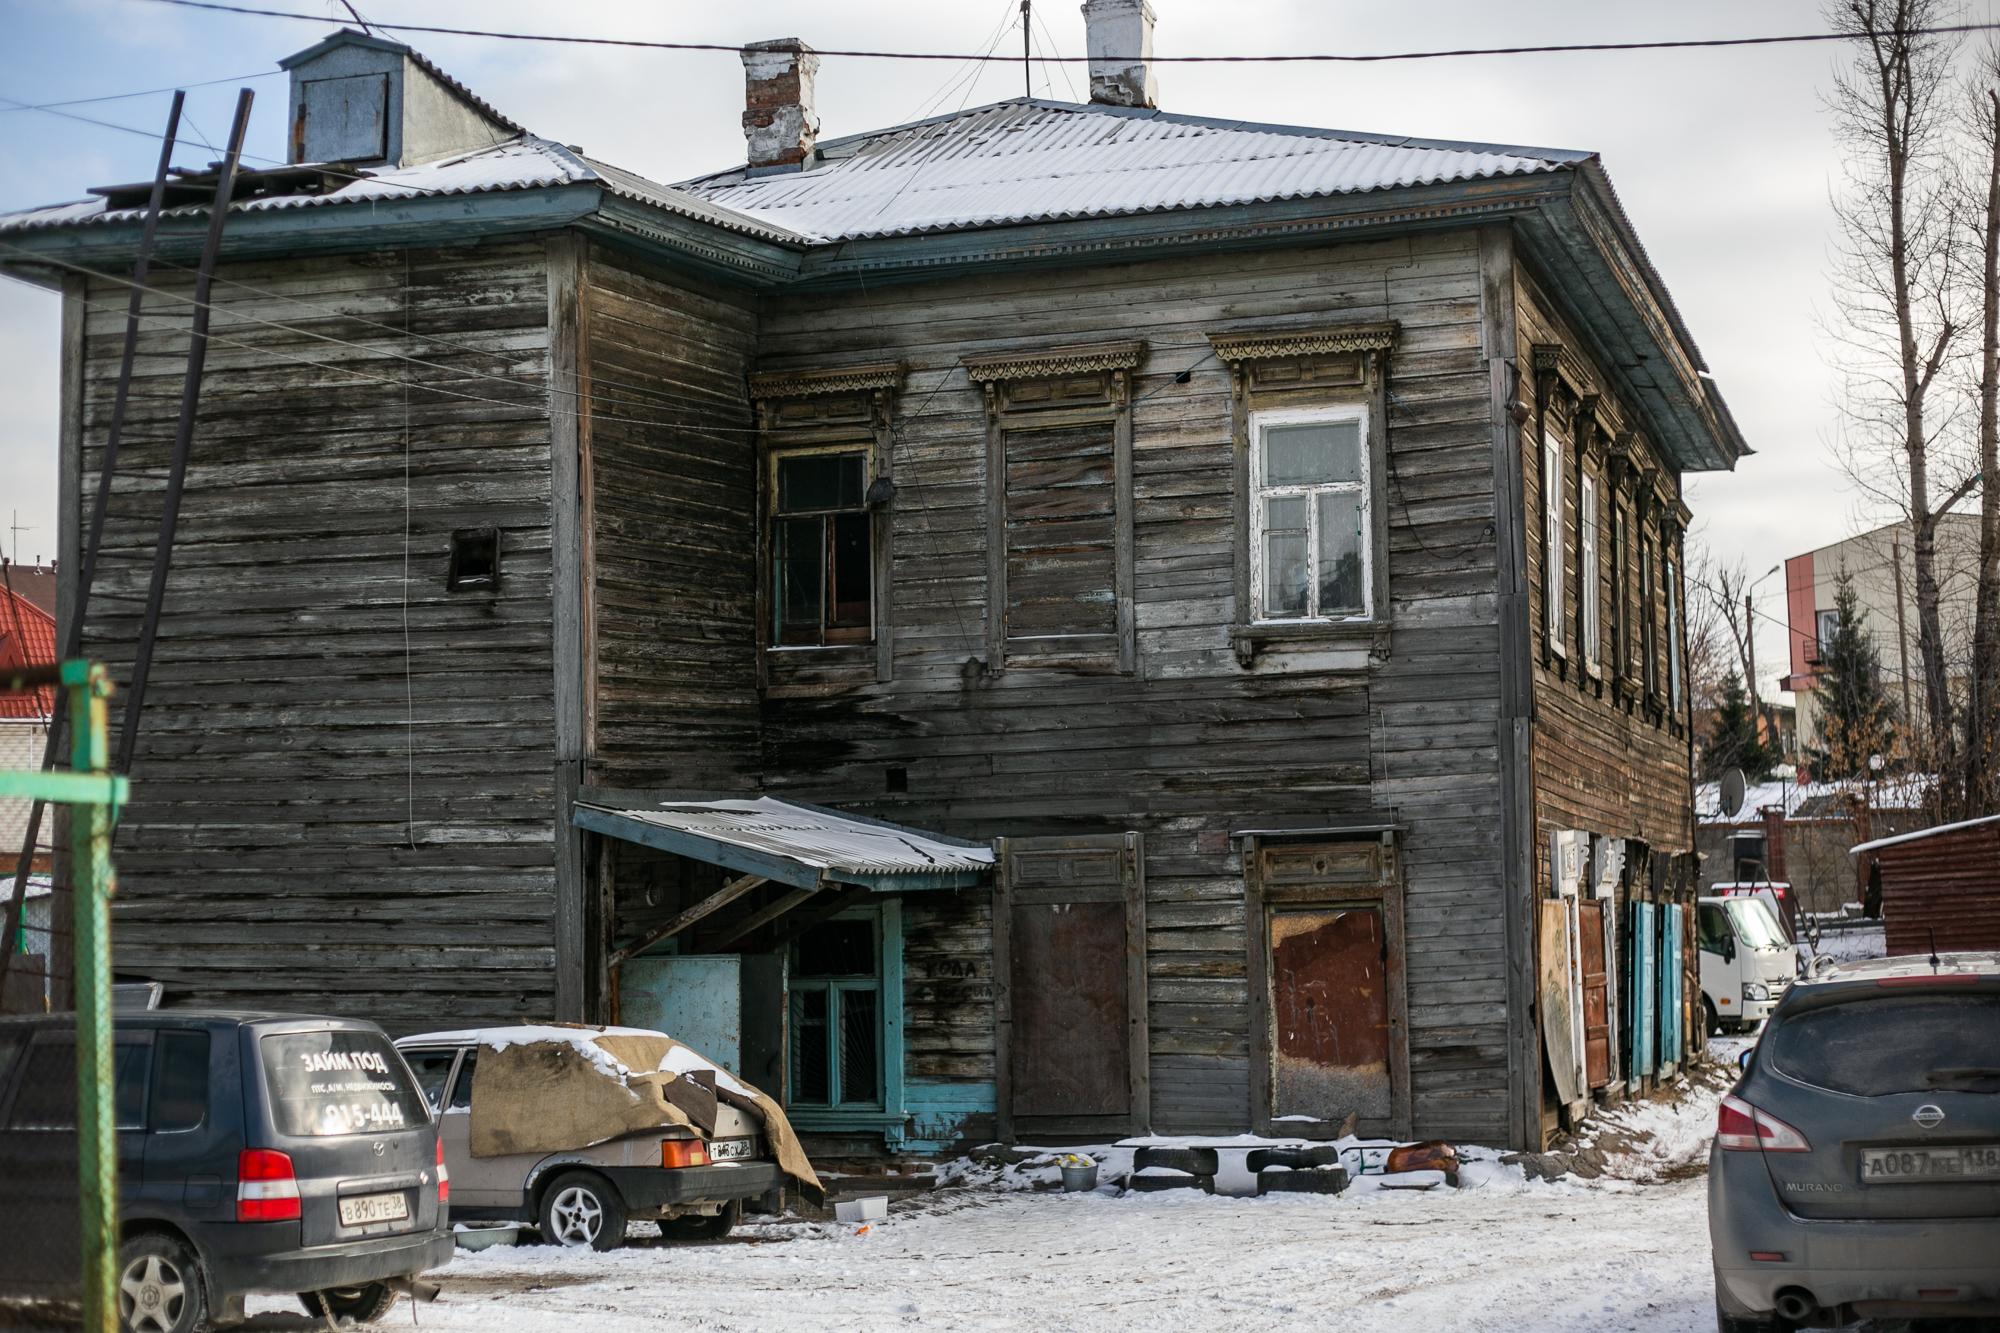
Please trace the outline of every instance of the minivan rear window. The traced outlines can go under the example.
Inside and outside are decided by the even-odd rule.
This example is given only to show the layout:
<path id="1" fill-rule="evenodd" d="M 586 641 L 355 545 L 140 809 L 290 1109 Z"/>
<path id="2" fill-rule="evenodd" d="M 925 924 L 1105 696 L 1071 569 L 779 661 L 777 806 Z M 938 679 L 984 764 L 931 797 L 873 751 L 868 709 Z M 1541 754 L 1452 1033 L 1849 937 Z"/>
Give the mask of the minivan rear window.
<path id="1" fill-rule="evenodd" d="M 382 1034 L 362 1030 L 340 1029 L 323 1031 L 269 1034 L 261 1038 L 260 1050 L 278 1132 L 293 1137 L 327 1137 L 388 1131 L 430 1123 L 423 1095 L 410 1079 L 404 1062 Z"/>
<path id="2" fill-rule="evenodd" d="M 2000 1068 L 2000 993 L 1956 994 L 1882 993 L 1795 1014 L 1779 1024 L 1764 1041 L 1772 1066 L 1780 1073 L 1809 1085 L 1845 1093 L 1870 1096 L 1964 1088 L 1977 1071 Z"/>

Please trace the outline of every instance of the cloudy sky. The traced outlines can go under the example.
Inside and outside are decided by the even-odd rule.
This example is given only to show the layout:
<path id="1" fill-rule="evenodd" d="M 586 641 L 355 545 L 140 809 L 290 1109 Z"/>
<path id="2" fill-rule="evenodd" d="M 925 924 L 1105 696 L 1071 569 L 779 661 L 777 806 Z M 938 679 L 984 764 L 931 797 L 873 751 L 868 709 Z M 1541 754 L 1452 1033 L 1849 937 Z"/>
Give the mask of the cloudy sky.
<path id="1" fill-rule="evenodd" d="M 1838 49 L 1821 44 L 1722 50 L 1489 57 L 1364 65 L 1162 65 L 1161 106 L 1200 115 L 1599 151 L 1756 454 L 1732 473 L 1690 479 L 1699 536 L 1753 572 L 1882 521 L 1847 484 L 1828 448 L 1837 420 L 1824 334 L 1831 212 L 1840 159 L 1822 102 Z M 533 131 L 669 182 L 741 160 L 742 67 L 731 54 L 655 52 L 390 33 L 405 39 Z M 1308 0 L 1155 0 L 1159 54 L 1355 52 L 1771 34 L 1820 30 L 1819 6 L 1809 0 L 1686 0 L 1674 5 L 1423 0 L 1383 6 Z M 0 0 L 0 97 L 33 104 L 240 78 L 258 93 L 249 152 L 283 157 L 283 84 L 275 60 L 318 39 L 342 7 L 324 0 L 259 0 L 320 18 L 313 22 L 208 13 L 145 0 Z M 956 52 L 1019 49 L 1018 0 L 850 0 L 840 5 L 744 0 L 729 5 L 605 0 L 554 6 L 522 0 L 356 0 L 369 20 L 731 44 L 794 35 L 820 47 Z M 58 303 L 44 291 L 0 280 L 0 549 L 25 560 L 54 552 Z M 0 210 L 80 197 L 89 186 L 148 177 L 157 149 L 142 136 L 31 110 L 1 110 Z M 833 137 L 1019 93 L 1021 66 L 828 58 L 818 80 L 823 135 Z M 1035 36 L 1042 52 L 1081 53 L 1084 24 L 1073 0 L 1039 0 Z M 70 113 L 157 133 L 165 120 L 166 94 L 69 106 Z M 236 82 L 192 90 L 188 126 L 215 144 L 224 138 Z M 1082 67 L 1041 64 L 1030 71 L 1036 93 L 1069 99 Z M 1759 663 L 1780 664 L 1784 632 L 1763 621 Z M 1781 577 L 1760 586 L 1762 608 L 1783 615 Z M 1970 19 L 1993 20 L 2000 0 L 1969 0 Z M 212 156 L 196 146 L 181 158 L 192 165 Z"/>

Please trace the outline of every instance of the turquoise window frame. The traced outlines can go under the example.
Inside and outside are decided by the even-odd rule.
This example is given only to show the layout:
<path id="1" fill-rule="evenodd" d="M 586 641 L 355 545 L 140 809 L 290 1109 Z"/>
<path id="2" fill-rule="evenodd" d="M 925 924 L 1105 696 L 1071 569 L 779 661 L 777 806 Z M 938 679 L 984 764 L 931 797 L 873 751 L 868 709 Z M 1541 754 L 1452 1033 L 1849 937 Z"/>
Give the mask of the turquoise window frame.
<path id="1" fill-rule="evenodd" d="M 904 1014 L 904 942 L 900 899 L 887 895 L 880 901 L 839 914 L 835 919 L 874 919 L 876 923 L 880 1104 L 787 1105 L 788 1118 L 797 1129 L 813 1132 L 882 1132 L 887 1148 L 901 1148 L 909 1123 L 905 1077 Z M 803 982 L 788 977 L 786 1002 L 789 1010 L 795 994 L 803 987 L 842 986 L 843 980 Z M 794 1067 L 796 1027 L 788 1022 L 786 1059 L 788 1071 Z"/>

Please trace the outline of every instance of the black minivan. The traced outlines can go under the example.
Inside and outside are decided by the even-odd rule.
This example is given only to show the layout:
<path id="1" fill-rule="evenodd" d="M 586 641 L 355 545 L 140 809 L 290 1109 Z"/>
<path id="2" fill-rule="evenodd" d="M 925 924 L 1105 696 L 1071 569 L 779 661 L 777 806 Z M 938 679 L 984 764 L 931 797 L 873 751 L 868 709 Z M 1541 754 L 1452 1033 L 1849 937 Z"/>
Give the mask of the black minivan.
<path id="1" fill-rule="evenodd" d="M 448 1180 L 429 1106 L 387 1036 L 374 1024 L 343 1019 L 241 1012 L 165 1010 L 117 1014 L 113 1062 L 122 1223 L 117 1272 L 122 1323 L 137 1333 L 185 1333 L 241 1318 L 247 1293 L 296 1293 L 311 1314 L 379 1319 L 416 1276 L 449 1260 Z M 74 1015 L 0 1018 L 0 1295 L 62 1299 L 78 1290 L 79 1261 Z"/>

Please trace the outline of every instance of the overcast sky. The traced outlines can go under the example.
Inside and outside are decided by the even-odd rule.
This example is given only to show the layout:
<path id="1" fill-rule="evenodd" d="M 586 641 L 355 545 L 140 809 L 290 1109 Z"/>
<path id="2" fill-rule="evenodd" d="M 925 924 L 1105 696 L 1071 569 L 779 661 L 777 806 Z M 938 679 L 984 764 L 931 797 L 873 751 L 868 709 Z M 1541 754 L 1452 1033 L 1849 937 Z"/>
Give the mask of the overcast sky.
<path id="1" fill-rule="evenodd" d="M 1187 114 L 1598 151 L 1756 454 L 1730 473 L 1688 479 L 1698 535 L 1753 572 L 1880 522 L 1846 483 L 1826 446 L 1834 428 L 1833 381 L 1817 319 L 1827 313 L 1831 193 L 1840 163 L 1821 101 L 1838 48 L 1822 44 L 1721 50 L 1490 57 L 1364 65 L 1162 65 L 1160 105 Z M 742 66 L 728 53 L 669 53 L 390 33 L 409 41 L 504 112 L 539 133 L 660 180 L 674 181 L 741 161 Z M 1156 0 L 1158 54 L 1360 52 L 1810 32 L 1823 27 L 1816 2 L 1684 0 L 1675 5 L 1421 0 L 1386 6 L 1309 0 Z M 258 94 L 249 152 L 283 157 L 284 85 L 274 62 L 332 30 L 333 24 L 206 13 L 144 0 L 0 0 L 0 96 L 32 104 L 246 76 Z M 739 0 L 734 4 L 612 2 L 551 5 L 520 0 L 356 0 L 369 20 L 721 43 L 795 35 L 818 47 L 973 52 L 1018 21 L 1018 0 Z M 54 553 L 58 303 L 45 292 L 0 280 L 0 549 L 25 560 Z M 34 111 L 1 110 L 0 210 L 80 197 L 89 186 L 149 177 L 157 149 L 143 137 Z M 827 58 L 818 79 L 823 136 L 834 137 L 1020 93 L 1020 66 Z M 1084 23 L 1073 0 L 1038 0 L 1036 40 L 1044 51 L 1082 52 Z M 169 100 L 163 94 L 71 107 L 70 112 L 159 133 Z M 187 125 L 219 144 L 227 129 L 235 83 L 192 90 Z M 1085 78 L 1076 65 L 1033 67 L 1035 92 L 1068 99 Z M 1758 661 L 1782 670 L 1783 630 L 1763 621 Z M 261 0 L 260 6 L 330 16 L 342 8 L 325 0 Z M 1783 616 L 1782 577 L 1760 585 L 1762 609 Z M 1969 18 L 1992 20 L 2000 0 L 1970 0 Z M 1018 27 L 1001 36 L 1000 50 L 1019 51 Z M 179 160 L 196 165 L 212 156 L 197 146 Z"/>

